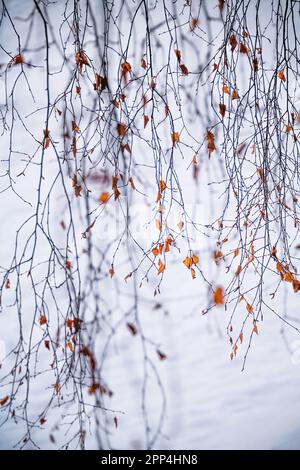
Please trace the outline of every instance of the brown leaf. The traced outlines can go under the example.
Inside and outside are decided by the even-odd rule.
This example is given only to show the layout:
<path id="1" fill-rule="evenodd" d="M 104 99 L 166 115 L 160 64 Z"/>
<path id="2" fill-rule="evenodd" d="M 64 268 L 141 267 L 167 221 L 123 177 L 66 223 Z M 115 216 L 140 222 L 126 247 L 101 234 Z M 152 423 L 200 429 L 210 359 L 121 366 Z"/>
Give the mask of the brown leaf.
<path id="1" fill-rule="evenodd" d="M 127 78 L 127 74 L 131 72 L 132 70 L 131 64 L 127 61 L 125 61 L 121 66 L 122 73 L 122 77 L 125 81 Z"/>
<path id="2" fill-rule="evenodd" d="M 39 323 L 41 326 L 45 324 L 47 324 L 47 317 L 43 314 L 41 314 L 39 319 Z"/>
<path id="3" fill-rule="evenodd" d="M 176 146 L 174 145 L 180 141 L 180 139 L 179 132 L 173 132 L 172 134 L 171 132 L 171 137 L 173 144 L 173 146 Z"/>
<path id="4" fill-rule="evenodd" d="M 209 154 L 210 155 L 216 149 L 214 139 L 215 139 L 214 135 L 212 131 L 207 131 L 206 137 L 207 141 L 207 146 Z"/>
<path id="5" fill-rule="evenodd" d="M 0 405 L 1 407 L 5 405 L 9 400 L 9 396 L 7 394 L 4 398 L 0 399 Z"/>
<path id="6" fill-rule="evenodd" d="M 224 303 L 224 289 L 221 287 L 217 287 L 214 292 L 214 297 L 213 295 L 214 303 L 217 305 L 223 305 Z"/>
<path id="7" fill-rule="evenodd" d="M 24 58 L 22 54 L 18 54 L 18 55 L 14 57 L 13 62 L 14 65 L 23 64 L 24 62 Z"/>
<path id="8" fill-rule="evenodd" d="M 229 38 L 229 43 L 231 47 L 231 50 L 234 51 L 237 45 L 237 41 L 235 35 L 231 35 Z"/>
<path id="9" fill-rule="evenodd" d="M 184 76 L 187 76 L 189 73 L 189 71 L 187 67 L 183 64 L 181 64 L 180 67 L 181 71 Z"/>
<path id="10" fill-rule="evenodd" d="M 243 43 L 241 43 L 240 46 L 240 52 L 246 54 L 248 54 L 249 50 L 247 46 Z"/>
<path id="11" fill-rule="evenodd" d="M 222 103 L 220 103 L 219 106 L 219 111 L 222 117 L 223 118 L 224 118 L 226 110 L 226 105 Z"/>
<path id="12" fill-rule="evenodd" d="M 144 117 L 144 127 L 145 129 L 149 121 L 149 117 L 146 115 L 144 115 L 143 119 Z"/>
<path id="13" fill-rule="evenodd" d="M 128 329 L 133 336 L 137 335 L 138 332 L 136 327 L 133 323 L 129 323 L 129 321 L 126 326 L 127 326 Z"/>
<path id="14" fill-rule="evenodd" d="M 118 135 L 122 137 L 124 137 L 126 134 L 126 124 L 125 124 L 121 122 L 122 123 L 118 123 L 117 127 Z"/>
<path id="15" fill-rule="evenodd" d="M 156 351 L 160 361 L 163 361 L 167 359 L 167 358 L 166 354 L 161 351 L 157 349 L 157 351 Z"/>

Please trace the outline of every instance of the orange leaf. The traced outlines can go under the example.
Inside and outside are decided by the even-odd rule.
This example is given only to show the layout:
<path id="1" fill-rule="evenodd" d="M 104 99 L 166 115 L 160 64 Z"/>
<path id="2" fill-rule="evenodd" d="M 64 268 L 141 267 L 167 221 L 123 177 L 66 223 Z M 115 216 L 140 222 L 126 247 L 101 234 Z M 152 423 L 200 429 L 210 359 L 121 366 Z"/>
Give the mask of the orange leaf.
<path id="1" fill-rule="evenodd" d="M 142 68 L 145 69 L 147 68 L 147 64 L 144 58 L 142 58 L 140 63 Z"/>
<path id="2" fill-rule="evenodd" d="M 251 304 L 247 303 L 246 306 L 246 308 L 249 313 L 253 313 L 253 306 Z"/>
<path id="3" fill-rule="evenodd" d="M 156 227 L 160 232 L 162 229 L 161 221 L 158 219 L 155 220 L 156 226 Z"/>
<path id="4" fill-rule="evenodd" d="M 283 275 L 283 280 L 287 282 L 293 282 L 294 280 L 294 278 L 292 274 L 289 271 L 287 272 Z"/>
<path id="5" fill-rule="evenodd" d="M 285 82 L 286 80 L 286 78 L 283 70 L 280 70 L 278 73 L 278 78 Z"/>
<path id="6" fill-rule="evenodd" d="M 41 326 L 45 324 L 47 324 L 47 318 L 46 316 L 41 314 L 39 319 L 39 323 Z"/>
<path id="7" fill-rule="evenodd" d="M 198 256 L 194 254 L 192 257 L 193 264 L 197 264 L 199 261 L 199 260 Z"/>
<path id="8" fill-rule="evenodd" d="M 165 268 L 165 264 L 163 263 L 162 263 L 161 259 L 159 259 L 158 264 L 158 274 L 160 274 L 164 272 Z"/>
<path id="9" fill-rule="evenodd" d="M 117 129 L 119 136 L 123 137 L 124 136 L 126 135 L 126 124 L 125 124 L 121 122 L 121 123 L 118 124 Z"/>
<path id="10" fill-rule="evenodd" d="M 236 90 L 233 90 L 231 95 L 231 99 L 233 100 L 237 99 L 241 99 L 240 98 Z"/>
<path id="11" fill-rule="evenodd" d="M 214 292 L 214 296 L 213 296 L 215 304 L 217 305 L 221 305 L 224 304 L 224 289 L 221 287 L 217 287 L 215 291 Z"/>
<path id="12" fill-rule="evenodd" d="M 277 271 L 280 273 L 284 272 L 284 270 L 282 264 L 279 262 L 277 262 L 276 267 Z"/>
<path id="13" fill-rule="evenodd" d="M 152 250 L 152 253 L 155 257 L 158 256 L 159 252 L 158 248 L 156 247 L 155 246 Z"/>
<path id="14" fill-rule="evenodd" d="M 110 197 L 110 194 L 107 192 L 102 192 L 99 197 L 99 201 L 103 204 L 107 203 Z"/>
<path id="15" fill-rule="evenodd" d="M 4 406 L 8 401 L 9 400 L 9 396 L 7 394 L 5 397 L 0 400 L 0 406 Z"/>
<path id="16" fill-rule="evenodd" d="M 161 180 L 160 183 L 160 192 L 162 193 L 166 188 L 166 184 L 164 180 Z"/>
<path id="17" fill-rule="evenodd" d="M 258 330 L 256 322 L 254 322 L 253 328 L 253 332 L 257 334 L 258 336 Z"/>
<path id="18" fill-rule="evenodd" d="M 179 132 L 173 132 L 171 135 L 172 140 L 173 144 L 173 147 L 178 141 L 179 143 L 180 139 Z"/>
<path id="19" fill-rule="evenodd" d="M 193 262 L 192 258 L 188 257 L 187 256 L 183 262 L 183 264 L 184 264 L 190 269 L 193 263 Z"/>
<path id="20" fill-rule="evenodd" d="M 191 271 L 192 279 L 195 279 L 196 277 L 196 273 L 194 268 L 191 268 Z"/>
<path id="21" fill-rule="evenodd" d="M 300 282 L 298 280 L 294 280 L 293 282 L 292 280 L 292 284 L 294 292 L 297 293 L 300 289 Z"/>

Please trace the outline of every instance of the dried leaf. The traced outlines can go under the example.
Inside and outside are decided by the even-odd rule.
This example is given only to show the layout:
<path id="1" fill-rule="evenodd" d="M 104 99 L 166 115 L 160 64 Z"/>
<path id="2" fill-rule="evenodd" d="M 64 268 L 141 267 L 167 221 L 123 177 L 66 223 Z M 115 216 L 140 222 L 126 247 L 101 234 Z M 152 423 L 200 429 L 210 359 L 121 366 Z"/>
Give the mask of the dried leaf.
<path id="1" fill-rule="evenodd" d="M 219 106 L 219 111 L 222 117 L 223 118 L 224 118 L 226 110 L 226 105 L 222 103 L 220 103 Z"/>
<path id="2" fill-rule="evenodd" d="M 166 360 L 167 357 L 166 354 L 161 351 L 157 349 L 157 351 L 156 351 L 160 361 L 162 361 Z"/>
<path id="3" fill-rule="evenodd" d="M 5 405 L 9 400 L 9 396 L 7 394 L 5 397 L 0 400 L 0 405 L 1 407 Z"/>
<path id="4" fill-rule="evenodd" d="M 47 324 L 47 317 L 43 314 L 41 314 L 39 319 L 39 323 L 41 326 L 45 324 Z"/>
<path id="5" fill-rule="evenodd" d="M 147 64 L 144 58 L 142 58 L 140 63 L 142 68 L 145 69 L 147 68 Z"/>
<path id="6" fill-rule="evenodd" d="M 183 264 L 185 264 L 188 268 L 189 269 L 190 269 L 193 263 L 193 262 L 192 258 L 188 257 L 187 256 L 183 262 Z"/>
<path id="7" fill-rule="evenodd" d="M 212 152 L 215 151 L 216 147 L 215 148 L 215 143 L 214 139 L 215 139 L 214 135 L 212 131 L 207 131 L 206 137 L 207 141 L 207 146 L 209 154 L 210 156 Z"/>
<path id="8" fill-rule="evenodd" d="M 236 90 L 233 90 L 231 95 L 231 99 L 233 100 L 237 99 L 241 99 L 240 98 Z"/>
<path id="9" fill-rule="evenodd" d="M 124 137 L 126 134 L 126 124 L 121 122 L 122 123 L 118 123 L 117 127 L 118 135 L 122 137 Z"/>
<path id="10" fill-rule="evenodd" d="M 162 259 L 159 259 L 158 264 L 158 274 L 159 274 L 163 273 L 165 269 L 165 264 L 160 260 Z"/>
<path id="11" fill-rule="evenodd" d="M 155 257 L 158 256 L 159 252 L 158 248 L 156 247 L 155 246 L 152 250 L 152 253 Z"/>
<path id="12" fill-rule="evenodd" d="M 235 35 L 231 35 L 229 38 L 229 43 L 231 47 L 231 51 L 234 51 L 238 43 L 237 42 Z"/>
<path id="13" fill-rule="evenodd" d="M 213 295 L 214 303 L 217 305 L 223 305 L 224 303 L 224 289 L 221 287 L 217 287 L 214 292 L 214 297 Z"/>
<path id="14" fill-rule="evenodd" d="M 146 115 L 145 114 L 143 118 L 144 120 L 144 127 L 145 129 L 149 121 L 149 117 Z"/>
<path id="15" fill-rule="evenodd" d="M 132 70 L 131 64 L 127 61 L 126 60 L 123 64 L 122 62 L 121 69 L 122 73 L 121 73 L 122 75 L 122 77 L 125 81 L 127 78 L 127 74 L 131 72 Z"/>
<path id="16" fill-rule="evenodd" d="M 172 134 L 171 132 L 172 143 L 173 141 L 173 145 L 174 147 L 176 143 L 180 142 L 180 139 L 179 132 L 173 132 Z"/>
<path id="17" fill-rule="evenodd" d="M 181 64 L 180 67 L 181 71 L 184 76 L 187 76 L 189 73 L 189 71 L 187 67 L 183 64 Z"/>
<path id="18" fill-rule="evenodd" d="M 254 310 L 253 311 L 253 306 L 247 302 L 246 304 L 246 308 L 248 312 L 252 314 Z"/>
<path id="19" fill-rule="evenodd" d="M 240 52 L 246 54 L 248 54 L 249 50 L 247 46 L 243 43 L 241 43 L 240 46 Z"/>
<path id="20" fill-rule="evenodd" d="M 110 194 L 107 192 L 102 192 L 99 197 L 99 201 L 103 204 L 107 203 L 110 197 Z"/>
<path id="21" fill-rule="evenodd" d="M 128 329 L 133 336 L 137 335 L 138 332 L 136 327 L 133 323 L 129 323 L 129 321 L 126 325 Z"/>
<path id="22" fill-rule="evenodd" d="M 161 180 L 159 184 L 161 194 L 166 188 L 166 184 L 164 180 Z"/>
<path id="23" fill-rule="evenodd" d="M 71 264 L 70 260 L 66 260 L 65 267 L 66 265 L 66 269 L 71 270 Z"/>

